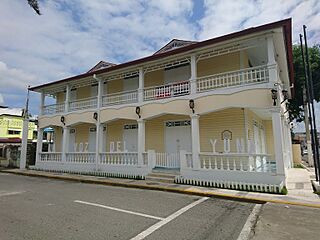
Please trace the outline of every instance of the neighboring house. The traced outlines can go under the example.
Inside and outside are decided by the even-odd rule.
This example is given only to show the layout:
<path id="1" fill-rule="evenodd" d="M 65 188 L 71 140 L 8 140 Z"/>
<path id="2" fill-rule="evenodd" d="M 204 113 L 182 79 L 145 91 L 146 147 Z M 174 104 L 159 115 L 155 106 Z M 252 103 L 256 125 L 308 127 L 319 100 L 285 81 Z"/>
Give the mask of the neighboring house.
<path id="1" fill-rule="evenodd" d="M 41 110 L 39 118 L 38 142 L 41 143 L 43 130 L 48 127 L 54 128 L 54 152 L 44 152 L 40 144 L 38 144 L 35 169 L 60 171 L 135 178 L 144 178 L 155 169 L 164 171 L 174 169 L 177 175 L 174 181 L 181 183 L 269 192 L 280 192 L 285 183 L 286 171 L 292 164 L 291 135 L 286 100 L 293 92 L 293 73 L 291 41 L 291 18 L 200 42 L 183 41 L 175 39 L 151 56 L 116 65 L 101 62 L 93 69 L 86 73 L 31 88 L 35 92 L 41 93 Z M 54 96 L 57 102 L 52 105 L 45 105 L 45 96 Z"/>
<path id="2" fill-rule="evenodd" d="M 22 109 L 18 108 L 12 108 L 4 107 L 0 106 L 0 157 L 8 161 L 5 165 L 10 165 L 17 166 L 17 162 L 19 158 L 19 148 L 21 144 L 22 132 L 23 124 Z M 35 118 L 31 118 L 29 123 L 28 136 L 28 140 L 32 141 L 37 138 L 37 129 L 36 122 Z"/>

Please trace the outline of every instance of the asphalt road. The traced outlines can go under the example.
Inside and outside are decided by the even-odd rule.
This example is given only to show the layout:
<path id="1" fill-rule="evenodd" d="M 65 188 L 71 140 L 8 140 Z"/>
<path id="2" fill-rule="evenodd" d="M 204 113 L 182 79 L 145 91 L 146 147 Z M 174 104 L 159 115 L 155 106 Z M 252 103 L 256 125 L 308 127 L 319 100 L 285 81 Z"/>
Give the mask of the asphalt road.
<path id="1" fill-rule="evenodd" d="M 22 176 L 0 173 L 0 240 L 41 239 L 92 239 L 96 240 L 101 239 L 149 239 L 167 240 L 192 239 L 200 240 L 209 239 L 221 239 L 225 240 L 234 239 L 242 240 L 247 238 L 237 238 L 247 232 L 251 232 L 250 239 L 258 240 L 281 239 L 319 239 L 320 233 L 320 209 L 307 207 L 289 206 L 278 204 L 271 204 L 257 205 L 249 203 L 156 191 L 105 186 Z M 255 209 L 259 209 L 255 221 L 251 221 Z M 248 222 L 253 224 L 247 228 Z"/>
<path id="2" fill-rule="evenodd" d="M 12 239 L 16 240 L 23 239 L 109 239 L 215 239 L 237 239 L 243 227 L 255 204 L 208 198 L 156 191 L 122 188 L 62 181 L 13 175 L 0 173 L 0 240 Z"/>

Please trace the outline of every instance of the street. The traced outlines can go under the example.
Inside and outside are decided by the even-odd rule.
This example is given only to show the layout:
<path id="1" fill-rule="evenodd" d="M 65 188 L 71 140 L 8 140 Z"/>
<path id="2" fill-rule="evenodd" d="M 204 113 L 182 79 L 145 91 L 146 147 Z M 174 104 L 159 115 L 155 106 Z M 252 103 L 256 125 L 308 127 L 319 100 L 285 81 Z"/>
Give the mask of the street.
<path id="1" fill-rule="evenodd" d="M 237 239 L 253 210 L 256 204 L 226 200 L 171 193 L 138 189 L 132 189 L 80 183 L 29 177 L 0 173 L 0 240 L 16 239 L 148 239 Z M 277 219 L 283 220 L 277 214 L 290 218 L 290 214 L 284 215 L 283 211 L 295 210 L 299 207 L 287 207 L 283 205 L 272 205 L 264 204 L 256 228 L 254 239 L 277 239 L 277 236 L 284 237 L 278 233 L 279 229 L 286 231 L 285 225 L 277 223 Z M 320 233 L 312 225 L 319 225 L 319 221 L 312 218 L 311 224 L 304 224 L 302 228 L 298 228 L 301 235 L 310 231 L 304 227 L 310 227 L 313 231 L 303 239 L 310 239 Z M 296 218 L 304 222 L 302 211 L 287 221 L 293 221 L 291 229 L 295 230 L 297 223 Z M 320 213 L 319 209 L 304 208 L 315 216 Z M 268 238 L 274 229 L 269 226 L 274 226 L 277 230 L 272 238 Z M 290 239 L 300 239 L 293 237 L 300 235 L 285 235 Z"/>

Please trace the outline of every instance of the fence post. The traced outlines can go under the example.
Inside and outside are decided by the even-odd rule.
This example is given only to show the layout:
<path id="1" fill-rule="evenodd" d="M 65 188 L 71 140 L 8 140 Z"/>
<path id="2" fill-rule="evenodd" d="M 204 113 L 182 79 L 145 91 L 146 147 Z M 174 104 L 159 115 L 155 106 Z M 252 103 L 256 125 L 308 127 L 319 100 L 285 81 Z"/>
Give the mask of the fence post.
<path id="1" fill-rule="evenodd" d="M 186 153 L 188 153 L 184 150 L 180 150 L 180 171 L 181 171 L 187 168 L 188 167 L 187 164 Z"/>
<path id="2" fill-rule="evenodd" d="M 156 161 L 156 155 L 155 150 L 148 150 L 147 153 L 148 163 L 147 163 L 149 170 L 151 170 L 155 167 Z"/>

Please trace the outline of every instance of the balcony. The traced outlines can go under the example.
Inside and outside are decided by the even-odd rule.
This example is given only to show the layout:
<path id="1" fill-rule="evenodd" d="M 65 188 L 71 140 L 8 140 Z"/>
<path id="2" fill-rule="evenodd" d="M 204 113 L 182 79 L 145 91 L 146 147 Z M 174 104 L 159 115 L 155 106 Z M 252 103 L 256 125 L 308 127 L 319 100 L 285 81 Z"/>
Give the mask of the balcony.
<path id="1" fill-rule="evenodd" d="M 200 93 L 212 91 L 216 89 L 220 89 L 239 86 L 246 86 L 256 84 L 267 83 L 269 80 L 269 73 L 270 69 L 273 69 L 273 66 L 264 65 L 235 71 L 224 72 L 217 74 L 199 77 L 196 80 L 177 82 L 170 84 L 148 87 L 143 89 L 141 98 L 143 102 L 155 101 Z M 139 90 L 137 90 L 114 93 L 105 95 L 101 97 L 101 107 L 130 104 L 139 102 Z M 98 108 L 98 97 L 89 97 L 91 98 L 80 99 L 75 101 L 69 102 L 69 112 L 73 111 L 93 109 Z M 58 104 L 48 105 L 43 107 L 43 115 L 50 115 L 62 113 L 65 111 L 65 103 L 60 103 Z M 194 92 L 192 92 L 192 84 L 196 84 Z"/>

